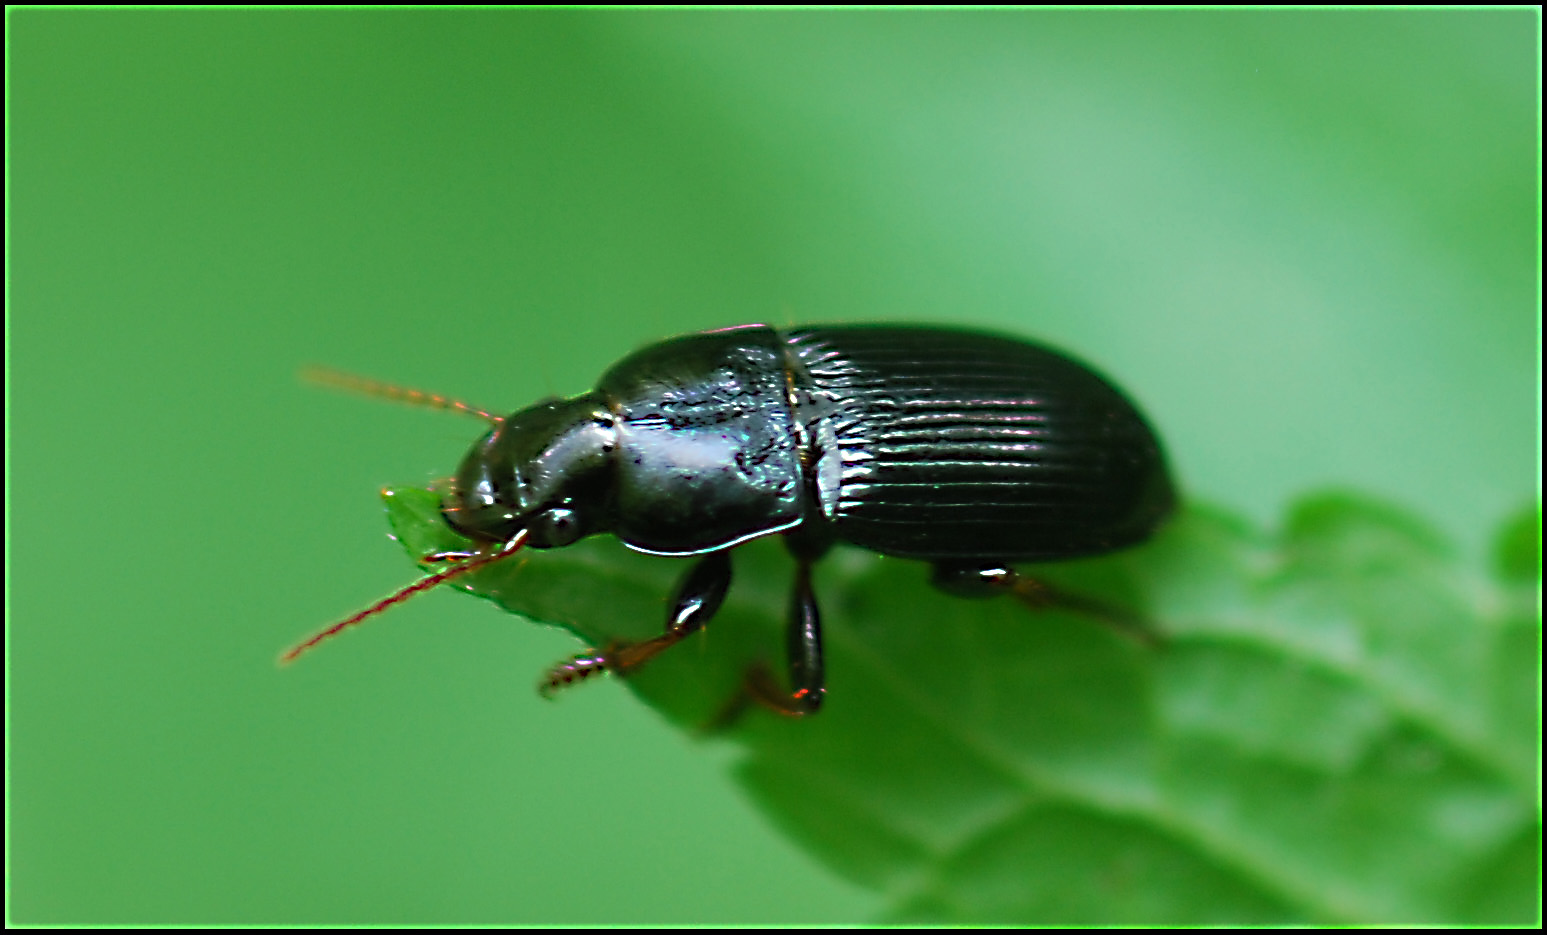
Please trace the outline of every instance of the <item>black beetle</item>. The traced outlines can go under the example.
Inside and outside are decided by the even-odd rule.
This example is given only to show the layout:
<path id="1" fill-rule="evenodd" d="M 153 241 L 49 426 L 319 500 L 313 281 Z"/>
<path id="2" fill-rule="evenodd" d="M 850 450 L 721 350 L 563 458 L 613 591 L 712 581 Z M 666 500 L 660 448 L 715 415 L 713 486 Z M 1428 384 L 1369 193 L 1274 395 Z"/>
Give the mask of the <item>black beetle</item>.
<path id="1" fill-rule="evenodd" d="M 1033 601 L 1040 587 L 1009 567 L 1016 562 L 1060 560 L 1105 553 L 1144 541 L 1170 513 L 1176 499 L 1158 439 L 1139 412 L 1115 387 L 1082 363 L 1035 343 L 957 328 L 893 325 L 819 326 L 780 331 L 762 324 L 685 335 L 639 350 L 606 371 L 595 390 L 572 398 L 546 400 L 501 419 L 456 402 L 372 384 L 367 389 L 472 412 L 495 424 L 464 457 L 443 503 L 447 524 L 485 549 L 435 557 L 459 562 L 319 634 L 287 654 L 286 659 L 399 599 L 527 547 L 556 549 L 593 534 L 612 533 L 633 549 L 663 555 L 700 556 L 676 590 L 661 637 L 584 654 L 554 668 L 544 680 L 544 692 L 607 669 L 625 674 L 704 626 L 717 611 L 731 583 L 730 549 L 752 538 L 782 533 L 797 563 L 788 621 L 789 694 L 749 681 L 756 700 L 792 715 L 815 712 L 825 693 L 820 618 L 811 583 L 811 565 L 837 540 L 887 555 L 931 562 L 935 585 L 959 597 L 1014 593 Z"/>

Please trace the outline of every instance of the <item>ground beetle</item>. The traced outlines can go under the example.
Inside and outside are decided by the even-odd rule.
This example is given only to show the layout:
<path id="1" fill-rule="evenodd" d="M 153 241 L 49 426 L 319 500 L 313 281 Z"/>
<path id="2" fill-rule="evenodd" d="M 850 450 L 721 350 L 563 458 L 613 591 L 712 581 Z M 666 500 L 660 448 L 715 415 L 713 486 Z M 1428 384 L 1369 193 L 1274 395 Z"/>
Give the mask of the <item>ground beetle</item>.
<path id="1" fill-rule="evenodd" d="M 558 548 L 598 533 L 611 533 L 637 551 L 698 558 L 678 587 L 661 637 L 578 656 L 547 673 L 544 693 L 601 671 L 628 673 L 705 625 L 717 611 L 731 583 L 730 549 L 752 538 L 782 533 L 797 563 L 788 619 L 789 692 L 749 678 L 748 695 L 786 714 L 812 714 L 821 704 L 824 688 L 820 617 L 812 587 L 811 565 L 837 540 L 883 554 L 931 562 L 935 586 L 958 596 L 1017 595 L 1034 604 L 1048 592 L 1010 567 L 1013 562 L 1060 560 L 1105 553 L 1145 540 L 1170 512 L 1176 499 L 1157 437 L 1131 402 L 1091 368 L 1035 343 L 957 328 L 892 325 L 821 326 L 782 330 L 749 324 L 679 337 L 639 350 L 606 371 L 595 390 L 569 399 L 549 399 L 503 418 L 442 398 L 370 384 L 365 389 L 474 413 L 494 424 L 465 456 L 444 498 L 444 519 L 454 530 L 484 546 L 479 551 L 430 557 L 455 563 L 291 649 L 287 660 L 334 633 L 410 595 L 511 554 L 521 547 Z"/>

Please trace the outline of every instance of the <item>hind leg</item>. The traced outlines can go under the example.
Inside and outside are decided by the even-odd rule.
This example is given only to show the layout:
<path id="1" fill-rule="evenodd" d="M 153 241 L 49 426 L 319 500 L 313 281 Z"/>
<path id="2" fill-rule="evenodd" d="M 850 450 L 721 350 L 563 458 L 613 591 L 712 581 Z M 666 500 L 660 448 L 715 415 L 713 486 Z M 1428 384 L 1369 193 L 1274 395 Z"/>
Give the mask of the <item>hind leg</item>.
<path id="1" fill-rule="evenodd" d="M 1070 610 L 1091 617 L 1124 637 L 1150 647 L 1157 647 L 1162 640 L 1143 619 L 1132 613 L 1104 602 L 1069 592 L 1017 571 L 1004 562 L 986 561 L 940 562 L 933 564 L 931 584 L 949 595 L 966 598 L 986 598 L 1009 594 L 1033 610 L 1054 607 Z"/>

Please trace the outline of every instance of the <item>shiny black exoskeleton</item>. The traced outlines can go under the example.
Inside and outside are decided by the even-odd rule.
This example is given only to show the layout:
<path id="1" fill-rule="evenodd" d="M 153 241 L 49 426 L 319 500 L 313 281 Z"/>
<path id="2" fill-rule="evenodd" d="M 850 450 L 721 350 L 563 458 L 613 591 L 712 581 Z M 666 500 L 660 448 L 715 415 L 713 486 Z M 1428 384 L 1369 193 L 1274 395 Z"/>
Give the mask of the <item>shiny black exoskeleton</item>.
<path id="1" fill-rule="evenodd" d="M 816 711 L 824 692 L 820 619 L 811 584 L 811 565 L 835 540 L 934 565 L 936 585 L 964 596 L 1035 591 L 1009 564 L 1099 555 L 1149 537 L 1173 507 L 1174 494 L 1159 443 L 1140 413 L 1116 388 L 1081 363 L 1034 343 L 952 328 L 905 326 L 832 326 L 785 330 L 751 325 L 677 337 L 631 354 L 605 373 L 594 391 L 570 399 L 545 401 L 509 416 L 471 448 L 443 505 L 449 525 L 475 541 L 505 543 L 524 531 L 529 546 L 556 549 L 591 534 L 610 533 L 644 553 L 700 556 L 677 590 L 662 637 L 579 657 L 548 675 L 549 689 L 606 669 L 625 673 L 702 627 L 717 611 L 732 579 L 728 550 L 753 537 L 783 532 L 798 564 L 788 626 L 791 695 L 758 699 L 794 714 Z"/>

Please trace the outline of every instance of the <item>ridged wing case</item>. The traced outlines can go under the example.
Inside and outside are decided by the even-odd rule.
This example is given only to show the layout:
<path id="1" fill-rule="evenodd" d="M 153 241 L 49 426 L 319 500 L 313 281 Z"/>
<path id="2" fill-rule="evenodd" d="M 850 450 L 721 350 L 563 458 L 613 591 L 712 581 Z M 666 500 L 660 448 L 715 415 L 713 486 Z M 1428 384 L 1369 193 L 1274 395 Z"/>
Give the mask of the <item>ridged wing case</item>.
<path id="1" fill-rule="evenodd" d="M 803 328 L 786 333 L 795 381 L 805 395 L 798 414 L 814 437 L 820 505 L 840 538 L 884 554 L 930 560 L 1054 560 L 1105 552 L 1146 539 L 1173 506 L 1174 495 L 1157 438 L 1135 406 L 1113 385 L 1086 366 L 1048 348 L 1022 340 L 962 330 L 898 326 Z"/>

